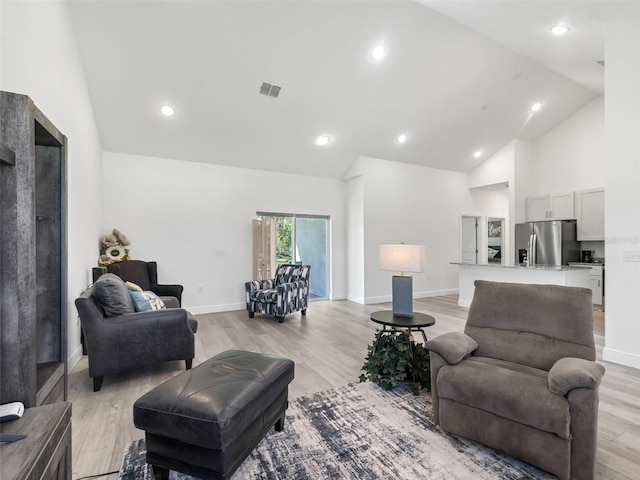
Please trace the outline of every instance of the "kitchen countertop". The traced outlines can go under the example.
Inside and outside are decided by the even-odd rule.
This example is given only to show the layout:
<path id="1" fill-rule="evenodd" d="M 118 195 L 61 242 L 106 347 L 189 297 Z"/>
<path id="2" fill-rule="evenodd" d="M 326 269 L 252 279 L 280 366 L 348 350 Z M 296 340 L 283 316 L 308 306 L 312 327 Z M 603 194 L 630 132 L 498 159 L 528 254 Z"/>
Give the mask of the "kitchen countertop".
<path id="1" fill-rule="evenodd" d="M 450 262 L 454 265 L 459 265 L 479 267 L 487 267 L 498 268 L 515 269 L 532 270 L 555 271 L 571 271 L 583 269 L 583 266 L 591 266 L 595 264 L 591 264 L 575 265 L 576 266 L 568 265 L 557 266 L 549 265 L 536 265 L 532 266 L 518 265 L 505 265 L 494 263 L 481 263 L 477 264 L 458 262 Z"/>
<path id="2" fill-rule="evenodd" d="M 578 287 L 589 288 L 592 269 L 584 266 L 574 266 L 564 265 L 560 266 L 542 265 L 529 266 L 519 265 L 504 265 L 493 263 L 476 264 L 457 262 L 451 264 L 458 265 L 459 287 L 458 306 L 469 307 L 473 298 L 476 280 L 530 284 L 551 284 Z"/>

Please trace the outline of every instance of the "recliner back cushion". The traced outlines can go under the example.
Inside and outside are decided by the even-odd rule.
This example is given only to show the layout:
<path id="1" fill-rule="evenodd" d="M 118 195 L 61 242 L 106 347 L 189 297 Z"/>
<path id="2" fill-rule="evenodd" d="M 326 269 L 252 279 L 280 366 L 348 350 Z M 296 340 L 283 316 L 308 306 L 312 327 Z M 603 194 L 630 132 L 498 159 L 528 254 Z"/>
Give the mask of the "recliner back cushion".
<path id="1" fill-rule="evenodd" d="M 93 297 L 104 312 L 105 317 L 113 317 L 136 312 L 128 288 L 122 280 L 116 275 L 112 273 L 108 273 L 101 276 L 93 285 L 92 294 Z"/>
<path id="2" fill-rule="evenodd" d="M 590 290 L 585 288 L 545 285 L 519 284 L 476 280 L 473 300 L 469 310 L 465 333 L 474 339 L 480 346 L 474 355 L 505 360 L 545 370 L 549 370 L 558 359 L 570 356 L 595 361 L 595 349 L 593 335 L 593 315 Z"/>

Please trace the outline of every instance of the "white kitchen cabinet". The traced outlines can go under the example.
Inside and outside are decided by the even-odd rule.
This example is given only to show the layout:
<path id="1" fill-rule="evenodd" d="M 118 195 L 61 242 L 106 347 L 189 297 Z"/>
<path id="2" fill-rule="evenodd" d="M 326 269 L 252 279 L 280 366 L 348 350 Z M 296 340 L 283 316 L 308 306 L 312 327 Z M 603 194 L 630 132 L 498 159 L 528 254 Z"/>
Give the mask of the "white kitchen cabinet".
<path id="1" fill-rule="evenodd" d="M 540 195 L 526 197 L 526 221 L 535 221 L 575 219 L 574 202 L 574 192 L 567 192 L 567 193 Z"/>
<path id="2" fill-rule="evenodd" d="M 550 195 L 550 220 L 556 220 L 575 219 L 574 202 L 574 192 L 566 192 L 568 193 L 554 194 Z"/>
<path id="3" fill-rule="evenodd" d="M 598 305 L 603 305 L 603 266 L 593 266 L 590 271 L 589 278 L 590 287 L 592 291 L 592 303 Z"/>
<path id="4" fill-rule="evenodd" d="M 575 192 L 576 215 L 577 223 L 577 241 L 605 241 L 604 222 L 604 189 L 592 189 Z"/>
<path id="5" fill-rule="evenodd" d="M 526 197 L 526 221 L 530 222 L 535 221 L 541 221 L 548 220 L 548 216 L 550 201 L 550 195 L 538 195 L 536 196 L 532 196 Z"/>
<path id="6" fill-rule="evenodd" d="M 603 266 L 601 265 L 569 262 L 569 266 L 578 266 L 582 268 L 589 269 L 589 286 L 592 291 L 592 304 L 597 305 L 602 305 L 604 296 L 604 281 Z"/>

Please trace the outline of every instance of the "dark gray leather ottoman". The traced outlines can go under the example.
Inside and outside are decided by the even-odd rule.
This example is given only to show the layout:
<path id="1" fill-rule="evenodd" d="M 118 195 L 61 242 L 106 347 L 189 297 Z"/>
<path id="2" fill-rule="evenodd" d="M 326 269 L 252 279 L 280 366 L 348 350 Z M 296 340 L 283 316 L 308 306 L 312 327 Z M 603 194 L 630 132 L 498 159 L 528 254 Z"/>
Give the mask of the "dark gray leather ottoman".
<path id="1" fill-rule="evenodd" d="M 135 402 L 133 415 L 135 427 L 146 431 L 147 463 L 152 465 L 156 479 L 168 479 L 169 469 L 206 479 L 228 479 L 272 426 L 278 431 L 282 430 L 288 402 L 288 385 L 294 377 L 294 362 L 281 356 L 241 351 L 226 351 L 169 380 L 142 396 Z"/>

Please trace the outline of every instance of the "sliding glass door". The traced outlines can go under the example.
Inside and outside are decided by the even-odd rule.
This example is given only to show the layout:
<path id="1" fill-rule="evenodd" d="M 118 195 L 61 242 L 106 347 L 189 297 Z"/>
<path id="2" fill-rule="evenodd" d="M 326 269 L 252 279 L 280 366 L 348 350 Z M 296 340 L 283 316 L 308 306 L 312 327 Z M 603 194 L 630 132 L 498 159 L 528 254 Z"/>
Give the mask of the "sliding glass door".
<path id="1" fill-rule="evenodd" d="M 327 299 L 329 295 L 329 217 L 292 214 L 258 212 L 258 218 L 274 220 L 276 228 L 276 264 L 291 263 L 311 265 L 310 284 L 310 299 Z"/>

